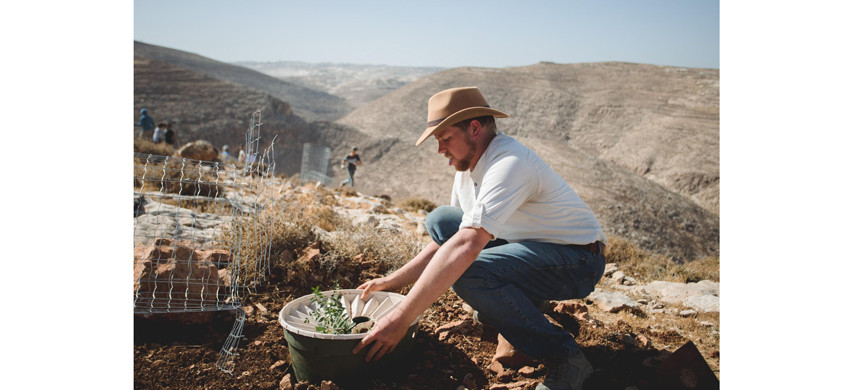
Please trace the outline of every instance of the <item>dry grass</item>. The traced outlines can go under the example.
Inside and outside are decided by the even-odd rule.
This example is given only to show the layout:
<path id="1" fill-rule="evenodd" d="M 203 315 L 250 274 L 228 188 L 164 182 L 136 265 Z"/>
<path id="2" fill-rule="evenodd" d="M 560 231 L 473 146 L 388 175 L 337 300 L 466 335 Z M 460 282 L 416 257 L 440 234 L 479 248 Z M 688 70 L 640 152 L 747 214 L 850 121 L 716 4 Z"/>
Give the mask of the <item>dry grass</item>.
<path id="1" fill-rule="evenodd" d="M 413 197 L 405 200 L 400 203 L 400 205 L 404 210 L 409 211 L 414 211 L 423 210 L 427 212 L 431 212 L 438 206 L 431 201 L 424 198 L 417 197 Z"/>
<path id="2" fill-rule="evenodd" d="M 134 140 L 134 152 L 146 154 L 149 154 L 165 156 L 171 156 L 175 153 L 175 148 L 171 145 L 163 143 L 156 144 L 149 140 L 141 138 L 135 137 Z"/>
<path id="3" fill-rule="evenodd" d="M 609 245 L 606 249 L 606 257 L 607 263 L 616 263 L 619 269 L 643 283 L 659 280 L 675 282 L 695 282 L 701 280 L 710 280 L 720 282 L 720 270 L 718 257 L 703 258 L 683 264 L 673 261 L 670 257 L 651 253 L 640 249 L 628 241 L 618 237 L 609 237 Z"/>

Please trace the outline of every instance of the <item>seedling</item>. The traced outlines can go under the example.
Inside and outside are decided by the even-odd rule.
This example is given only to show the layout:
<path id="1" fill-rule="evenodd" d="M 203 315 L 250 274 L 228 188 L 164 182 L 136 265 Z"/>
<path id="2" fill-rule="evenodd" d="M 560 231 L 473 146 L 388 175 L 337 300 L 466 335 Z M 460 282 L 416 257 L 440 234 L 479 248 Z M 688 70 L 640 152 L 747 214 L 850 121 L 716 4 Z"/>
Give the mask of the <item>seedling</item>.
<path id="1" fill-rule="evenodd" d="M 350 333 L 355 324 L 349 316 L 342 302 L 342 294 L 337 293 L 333 293 L 328 296 L 323 295 L 318 286 L 312 288 L 313 292 L 312 302 L 316 304 L 317 308 L 310 313 L 313 318 L 316 322 L 316 331 L 324 333 L 335 334 L 346 334 Z M 304 321 L 309 324 L 309 317 Z M 337 284 L 336 289 L 339 289 Z"/>

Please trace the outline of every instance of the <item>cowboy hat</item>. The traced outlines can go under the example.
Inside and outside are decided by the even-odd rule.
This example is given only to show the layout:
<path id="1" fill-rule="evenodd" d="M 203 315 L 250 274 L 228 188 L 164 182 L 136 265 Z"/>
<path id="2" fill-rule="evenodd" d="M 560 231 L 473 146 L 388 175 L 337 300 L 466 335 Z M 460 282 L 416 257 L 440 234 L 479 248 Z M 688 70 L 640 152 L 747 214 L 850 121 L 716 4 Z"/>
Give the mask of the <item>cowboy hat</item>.
<path id="1" fill-rule="evenodd" d="M 508 114 L 490 108 L 485 99 L 477 87 L 463 87 L 448 89 L 435 94 L 428 101 L 428 126 L 416 143 L 416 147 L 441 130 L 461 121 L 472 118 L 490 115 L 501 118 L 509 118 Z"/>

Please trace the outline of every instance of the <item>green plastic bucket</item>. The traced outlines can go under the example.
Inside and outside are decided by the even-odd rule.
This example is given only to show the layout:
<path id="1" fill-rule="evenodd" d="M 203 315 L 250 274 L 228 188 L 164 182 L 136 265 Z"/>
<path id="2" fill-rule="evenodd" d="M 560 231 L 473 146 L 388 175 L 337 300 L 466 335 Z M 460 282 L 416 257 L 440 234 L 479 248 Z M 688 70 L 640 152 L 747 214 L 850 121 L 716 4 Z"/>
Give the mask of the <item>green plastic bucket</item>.
<path id="1" fill-rule="evenodd" d="M 335 335 L 315 331 L 315 320 L 308 314 L 316 308 L 312 301 L 313 293 L 294 300 L 289 303 L 280 311 L 279 320 L 289 347 L 291 358 L 291 365 L 297 380 L 318 383 L 323 380 L 331 380 L 343 386 L 371 377 L 388 374 L 403 369 L 403 363 L 407 362 L 420 317 L 415 319 L 404 336 L 393 351 L 376 361 L 364 361 L 369 345 L 356 355 L 351 352 L 367 333 Z M 337 293 L 343 295 L 343 304 L 351 318 L 363 316 L 376 321 L 397 306 L 405 297 L 399 294 L 379 291 L 372 292 L 366 301 L 360 299 L 361 290 L 337 290 L 321 292 L 326 296 Z"/>

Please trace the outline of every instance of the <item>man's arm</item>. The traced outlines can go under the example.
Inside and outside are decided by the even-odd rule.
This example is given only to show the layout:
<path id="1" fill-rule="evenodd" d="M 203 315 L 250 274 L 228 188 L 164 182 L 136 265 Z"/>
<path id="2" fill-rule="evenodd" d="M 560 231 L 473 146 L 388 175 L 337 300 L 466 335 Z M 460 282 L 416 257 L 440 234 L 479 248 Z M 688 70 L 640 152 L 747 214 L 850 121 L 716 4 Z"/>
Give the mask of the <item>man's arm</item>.
<path id="1" fill-rule="evenodd" d="M 385 316 L 378 319 L 371 332 L 354 348 L 353 352 L 358 353 L 366 346 L 372 344 L 366 356 L 367 361 L 373 359 L 378 360 L 385 354 L 391 352 L 402 338 L 413 320 L 421 314 L 458 279 L 477 257 L 485 245 L 490 241 L 491 235 L 482 229 L 465 228 L 460 230 L 436 251 L 422 272 L 415 285 L 403 301 L 393 310 Z"/>

